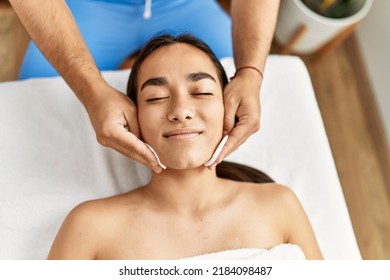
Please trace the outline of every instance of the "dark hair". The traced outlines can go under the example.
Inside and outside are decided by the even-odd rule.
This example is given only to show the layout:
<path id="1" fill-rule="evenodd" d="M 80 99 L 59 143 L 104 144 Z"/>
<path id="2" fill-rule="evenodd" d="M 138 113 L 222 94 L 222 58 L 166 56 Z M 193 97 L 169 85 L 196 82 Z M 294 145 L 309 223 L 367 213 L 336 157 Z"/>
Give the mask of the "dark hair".
<path id="1" fill-rule="evenodd" d="M 189 34 L 183 34 L 176 36 L 165 34 L 154 37 L 150 40 L 141 51 L 135 61 L 131 71 L 127 86 L 127 95 L 137 106 L 137 78 L 140 67 L 145 59 L 155 51 L 164 46 L 172 45 L 178 43 L 183 43 L 197 48 L 207 54 L 215 67 L 221 84 L 223 89 L 227 85 L 228 81 L 226 73 L 222 65 L 208 45 L 199 39 Z M 274 182 L 268 175 L 254 168 L 236 163 L 223 161 L 216 167 L 217 177 L 238 181 L 259 183 Z"/>
<path id="2" fill-rule="evenodd" d="M 267 183 L 274 182 L 273 179 L 263 172 L 257 169 L 241 164 L 226 161 L 222 161 L 221 163 L 216 166 L 216 172 L 218 177 L 232 180 L 237 181 L 245 182 L 262 183 Z"/>
<path id="3" fill-rule="evenodd" d="M 189 34 L 182 34 L 175 37 L 169 34 L 165 34 L 154 37 L 150 40 L 141 51 L 135 61 L 131 71 L 127 86 L 127 94 L 134 103 L 137 104 L 137 78 L 140 67 L 144 60 L 155 51 L 160 48 L 164 46 L 172 45 L 178 43 L 183 43 L 197 48 L 207 54 L 210 59 L 214 65 L 216 69 L 218 77 L 223 89 L 228 82 L 228 79 L 225 71 L 222 65 L 219 60 L 215 55 L 208 45 L 199 39 Z"/>

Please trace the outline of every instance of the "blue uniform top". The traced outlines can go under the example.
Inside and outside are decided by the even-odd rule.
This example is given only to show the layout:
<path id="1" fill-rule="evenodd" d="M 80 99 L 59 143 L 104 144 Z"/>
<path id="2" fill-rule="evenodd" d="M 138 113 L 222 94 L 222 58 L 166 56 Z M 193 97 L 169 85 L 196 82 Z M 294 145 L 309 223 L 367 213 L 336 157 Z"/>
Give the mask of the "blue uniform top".
<path id="1" fill-rule="evenodd" d="M 97 65 L 100 70 L 116 70 L 131 55 L 141 49 L 148 40 L 159 33 L 168 33 L 173 34 L 190 33 L 207 43 L 219 58 L 233 56 L 231 33 L 231 18 L 226 14 L 215 0 L 108 0 L 67 0 L 68 5 L 75 19 L 81 33 Z M 46 77 L 59 75 L 56 71 L 43 56 L 33 42 L 31 42 L 26 53 L 19 76 L 20 79 L 35 77 Z"/>

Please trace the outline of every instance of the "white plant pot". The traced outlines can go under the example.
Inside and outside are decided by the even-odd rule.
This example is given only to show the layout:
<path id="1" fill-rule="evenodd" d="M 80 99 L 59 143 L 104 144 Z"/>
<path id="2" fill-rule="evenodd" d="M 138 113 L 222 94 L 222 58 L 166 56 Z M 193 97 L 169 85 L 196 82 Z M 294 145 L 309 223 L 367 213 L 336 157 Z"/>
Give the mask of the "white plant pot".
<path id="1" fill-rule="evenodd" d="M 282 45 L 286 44 L 299 26 L 306 25 L 306 31 L 294 46 L 291 51 L 298 54 L 308 54 L 317 50 L 323 45 L 335 37 L 340 32 L 347 27 L 363 19 L 369 11 L 372 5 L 372 0 L 356 0 L 356 10 L 350 16 L 343 18 L 331 18 L 325 17 L 316 13 L 310 9 L 300 0 L 281 0 L 278 19 L 275 32 L 275 38 L 278 43 Z"/>

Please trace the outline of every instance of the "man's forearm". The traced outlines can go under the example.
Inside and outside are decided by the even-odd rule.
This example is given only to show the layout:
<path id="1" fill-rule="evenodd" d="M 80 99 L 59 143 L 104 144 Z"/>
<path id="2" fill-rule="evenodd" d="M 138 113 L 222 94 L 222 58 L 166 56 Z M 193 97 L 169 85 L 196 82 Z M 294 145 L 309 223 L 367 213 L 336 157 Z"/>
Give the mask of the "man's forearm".
<path id="1" fill-rule="evenodd" d="M 279 5 L 280 0 L 232 0 L 231 5 L 232 27 L 234 54 L 234 58 L 236 67 L 248 66 L 248 65 L 257 67 L 258 69 L 263 70 L 267 56 L 269 52 L 275 28 Z"/>
<path id="2" fill-rule="evenodd" d="M 33 40 L 44 55 L 56 69 L 73 90 L 84 105 L 90 94 L 93 94 L 93 89 L 98 86 L 104 83 L 99 71 L 80 33 L 73 17 L 67 5 L 64 0 L 36 0 L 32 1 L 20 0 L 9 0 L 18 16 Z"/>

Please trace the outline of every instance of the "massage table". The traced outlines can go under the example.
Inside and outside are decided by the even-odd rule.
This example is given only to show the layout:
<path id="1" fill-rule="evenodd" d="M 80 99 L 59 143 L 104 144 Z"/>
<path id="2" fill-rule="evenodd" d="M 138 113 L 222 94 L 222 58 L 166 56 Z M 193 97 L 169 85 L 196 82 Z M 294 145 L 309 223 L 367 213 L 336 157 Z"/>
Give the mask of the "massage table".
<path id="1" fill-rule="evenodd" d="M 0 259 L 17 260 L 46 259 L 52 243 L 64 219 L 71 209 L 81 202 L 126 192 L 148 181 L 150 174 L 148 169 L 113 150 L 99 145 L 85 109 L 61 77 L 33 79 L 0 83 Z M 304 64 L 298 57 L 270 55 L 267 61 L 261 93 L 262 114 L 260 131 L 256 133 L 226 159 L 232 161 L 252 166 L 265 172 L 278 183 L 288 186 L 296 193 L 308 216 L 325 259 L 361 259 L 340 183 L 309 75 Z M 129 70 L 102 72 L 109 84 L 125 93 Z M 234 73 L 234 63 L 230 57 L 222 60 L 229 77 Z"/>

